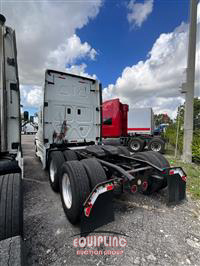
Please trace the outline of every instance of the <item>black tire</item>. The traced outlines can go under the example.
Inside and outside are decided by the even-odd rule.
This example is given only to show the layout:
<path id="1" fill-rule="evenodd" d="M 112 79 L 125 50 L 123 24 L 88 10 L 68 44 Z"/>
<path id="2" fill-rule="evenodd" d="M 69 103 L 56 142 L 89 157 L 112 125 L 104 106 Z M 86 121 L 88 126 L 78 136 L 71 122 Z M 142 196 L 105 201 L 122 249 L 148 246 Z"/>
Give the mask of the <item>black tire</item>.
<path id="1" fill-rule="evenodd" d="M 130 151 L 128 151 L 128 149 L 126 147 L 122 146 L 118 146 L 118 150 L 119 154 L 125 155 L 126 156 L 130 156 Z"/>
<path id="2" fill-rule="evenodd" d="M 85 169 L 80 161 L 68 161 L 70 162 L 65 162 L 62 167 L 62 174 L 60 180 L 60 191 L 63 208 L 67 217 L 72 224 L 76 224 L 80 219 L 81 212 L 83 211 L 83 204 L 90 192 L 89 181 L 87 174 L 85 170 Z M 66 187 L 66 180 L 69 180 L 71 189 L 71 206 L 67 206 L 66 199 L 65 189 Z"/>
<path id="3" fill-rule="evenodd" d="M 164 153 L 165 149 L 165 143 L 161 138 L 157 137 L 149 141 L 148 146 L 148 150 L 151 151 L 162 153 Z"/>
<path id="4" fill-rule="evenodd" d="M 21 174 L 19 173 L 11 173 L 13 174 L 9 174 L 0 176 L 0 240 L 1 240 L 19 235 L 23 237 L 23 194 Z"/>
<path id="5" fill-rule="evenodd" d="M 145 141 L 139 138 L 134 138 L 130 139 L 128 143 L 128 147 L 131 152 L 139 152 L 143 150 L 144 149 Z"/>
<path id="6" fill-rule="evenodd" d="M 152 156 L 155 158 L 156 158 L 156 162 L 152 160 L 152 164 L 153 163 L 157 166 L 161 168 L 166 168 L 170 167 L 170 165 L 167 159 L 161 154 L 157 152 L 151 151 L 147 151 L 144 153 L 149 154 L 149 157 Z"/>
<path id="7" fill-rule="evenodd" d="M 159 167 L 165 169 L 163 168 L 167 168 L 171 166 L 170 165 L 167 159 L 160 153 L 158 152 L 148 151 L 146 152 L 152 156 L 153 157 L 157 159 L 154 161 L 154 165 L 155 164 Z M 162 186 L 159 188 L 161 189 L 165 188 L 167 185 L 167 179 L 166 177 L 163 181 Z"/>
<path id="8" fill-rule="evenodd" d="M 81 161 L 87 173 L 90 184 L 90 188 L 91 190 L 98 184 L 107 180 L 107 178 L 104 170 L 100 163 L 94 158 L 89 158 L 91 159 L 85 159 Z"/>
<path id="9" fill-rule="evenodd" d="M 78 160 L 77 153 L 76 155 L 75 151 L 71 150 L 66 150 L 62 152 L 64 153 L 63 154 L 66 161 Z"/>
<path id="10" fill-rule="evenodd" d="M 62 152 L 60 151 L 52 151 L 50 154 L 48 164 L 49 179 L 50 183 L 51 186 L 54 191 L 57 192 L 59 191 L 59 179 L 61 175 L 61 169 L 62 165 L 65 161 L 65 159 Z"/>
<path id="11" fill-rule="evenodd" d="M 164 156 L 159 153 L 151 151 L 147 151 L 147 152 L 138 153 L 133 156 L 133 158 L 144 160 L 151 163 L 160 168 L 166 168 L 170 166 L 168 161 L 166 160 Z M 149 177 L 148 183 L 148 187 L 146 191 L 143 191 L 143 194 L 149 195 L 153 193 L 158 191 L 158 190 L 162 189 L 167 186 L 167 181 L 166 179 L 162 180 L 156 179 L 158 178 Z"/>
<path id="12" fill-rule="evenodd" d="M 20 173 L 21 171 L 20 167 L 18 166 L 18 162 L 15 160 L 3 160 L 1 161 L 0 162 L 0 175 L 3 175 L 11 173 Z"/>

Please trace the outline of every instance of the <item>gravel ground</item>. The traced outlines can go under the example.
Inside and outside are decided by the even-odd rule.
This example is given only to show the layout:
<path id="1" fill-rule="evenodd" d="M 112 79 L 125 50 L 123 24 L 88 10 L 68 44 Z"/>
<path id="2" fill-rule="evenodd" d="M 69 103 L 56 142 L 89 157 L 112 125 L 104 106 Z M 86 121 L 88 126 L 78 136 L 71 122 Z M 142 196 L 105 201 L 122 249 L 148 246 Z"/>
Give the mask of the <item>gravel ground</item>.
<path id="1" fill-rule="evenodd" d="M 48 176 L 46 172 L 42 170 L 40 161 L 34 156 L 33 136 L 22 136 L 24 156 L 25 175 L 24 184 L 24 232 L 27 260 L 26 265 L 114 265 L 200 265 L 200 206 L 198 202 L 193 202 L 190 198 L 182 204 L 170 208 L 165 205 L 165 191 L 148 197 L 139 194 L 133 195 L 125 194 L 119 199 L 114 199 L 115 221 L 100 228 L 102 230 L 110 230 L 126 234 L 127 246 L 121 249 L 124 253 L 121 255 L 76 255 L 77 248 L 73 248 L 73 239 L 72 235 L 79 233 L 79 227 L 72 226 L 66 218 L 62 208 L 59 194 L 54 193 L 51 189 L 48 180 Z M 107 248 L 102 245 L 94 249 L 105 251 Z"/>

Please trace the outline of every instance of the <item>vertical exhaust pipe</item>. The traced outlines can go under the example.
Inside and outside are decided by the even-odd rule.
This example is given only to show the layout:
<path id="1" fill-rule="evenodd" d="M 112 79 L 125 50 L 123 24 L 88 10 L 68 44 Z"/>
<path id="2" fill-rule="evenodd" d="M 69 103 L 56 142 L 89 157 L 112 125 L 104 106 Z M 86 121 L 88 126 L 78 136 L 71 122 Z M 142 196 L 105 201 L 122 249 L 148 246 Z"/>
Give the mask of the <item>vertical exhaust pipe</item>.
<path id="1" fill-rule="evenodd" d="M 0 123 L 1 127 L 0 138 L 1 152 L 6 152 L 7 148 L 7 130 L 6 111 L 6 88 L 5 69 L 5 49 L 4 45 L 5 23 L 6 20 L 4 16 L 0 14 L 0 100 L 1 98 L 0 107 Z"/>

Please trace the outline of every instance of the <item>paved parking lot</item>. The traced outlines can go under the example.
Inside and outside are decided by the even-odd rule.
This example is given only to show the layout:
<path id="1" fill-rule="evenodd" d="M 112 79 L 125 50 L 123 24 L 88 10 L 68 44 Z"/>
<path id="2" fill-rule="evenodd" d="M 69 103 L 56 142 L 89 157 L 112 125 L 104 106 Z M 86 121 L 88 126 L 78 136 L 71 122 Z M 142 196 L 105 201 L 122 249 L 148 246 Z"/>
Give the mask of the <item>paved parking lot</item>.
<path id="1" fill-rule="evenodd" d="M 62 208 L 59 194 L 54 193 L 51 189 L 48 180 L 48 176 L 46 172 L 42 170 L 41 163 L 34 155 L 34 149 L 33 142 L 34 136 L 24 135 L 22 137 L 24 157 L 25 174 L 24 185 L 24 232 L 27 261 L 27 265 L 117 265 L 200 265 L 200 209 L 197 204 L 189 200 L 178 206 L 168 208 L 165 204 L 164 191 L 151 197 L 144 196 L 139 194 L 133 195 L 124 195 L 119 199 L 114 199 L 115 221 L 99 229 L 118 232 L 127 235 L 127 246 L 123 248 L 123 255 L 76 255 L 77 248 L 73 248 L 73 239 L 72 235 L 80 233 L 79 226 L 72 226 L 66 218 Z M 105 251 L 106 247 L 102 245 L 95 249 Z"/>

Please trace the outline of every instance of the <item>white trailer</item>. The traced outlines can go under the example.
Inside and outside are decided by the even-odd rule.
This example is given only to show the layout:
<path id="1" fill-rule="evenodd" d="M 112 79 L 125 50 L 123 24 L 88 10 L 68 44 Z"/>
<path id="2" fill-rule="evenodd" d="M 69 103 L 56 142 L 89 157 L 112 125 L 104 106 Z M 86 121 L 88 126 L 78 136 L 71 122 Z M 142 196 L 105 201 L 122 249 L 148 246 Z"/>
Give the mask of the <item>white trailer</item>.
<path id="1" fill-rule="evenodd" d="M 152 108 L 130 108 L 128 114 L 128 131 L 129 135 L 134 134 L 132 135 L 138 134 L 153 135 L 154 133 L 154 116 Z"/>
<path id="2" fill-rule="evenodd" d="M 12 243 L 12 237 L 17 236 L 22 236 L 23 232 L 23 203 L 22 188 L 23 166 L 23 162 L 21 146 L 21 128 L 20 105 L 20 97 L 18 73 L 17 62 L 17 56 L 15 32 L 12 28 L 5 26 L 5 17 L 0 14 L 0 124 L 1 128 L 0 133 L 0 240 L 10 239 L 10 243 Z"/>

